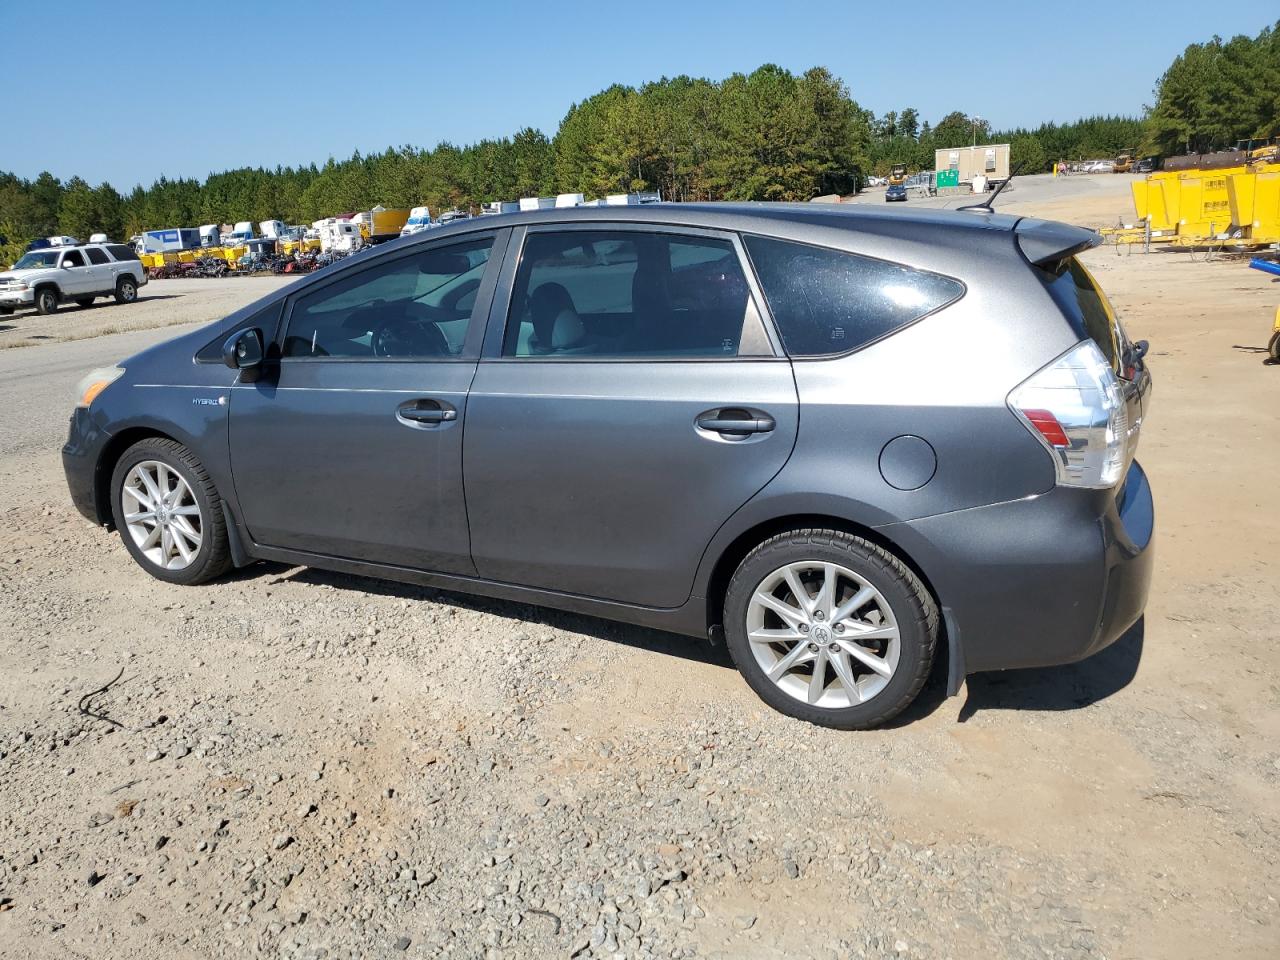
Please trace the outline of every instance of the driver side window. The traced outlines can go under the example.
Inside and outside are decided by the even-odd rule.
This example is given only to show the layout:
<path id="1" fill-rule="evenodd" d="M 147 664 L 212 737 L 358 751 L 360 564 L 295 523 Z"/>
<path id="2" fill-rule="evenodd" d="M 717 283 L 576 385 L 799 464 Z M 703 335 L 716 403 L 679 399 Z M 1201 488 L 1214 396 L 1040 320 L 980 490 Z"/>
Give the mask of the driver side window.
<path id="1" fill-rule="evenodd" d="M 282 358 L 431 359 L 455 357 L 462 351 L 476 301 L 476 294 L 491 251 L 493 238 L 439 247 L 373 264 L 319 290 L 297 297 L 291 310 L 282 351 Z"/>

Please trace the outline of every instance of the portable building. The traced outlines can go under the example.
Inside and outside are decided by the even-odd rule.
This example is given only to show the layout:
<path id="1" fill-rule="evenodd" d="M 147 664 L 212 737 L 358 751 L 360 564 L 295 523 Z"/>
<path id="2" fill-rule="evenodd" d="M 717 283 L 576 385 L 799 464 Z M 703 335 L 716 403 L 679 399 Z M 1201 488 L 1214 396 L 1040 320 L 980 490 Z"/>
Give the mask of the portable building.
<path id="1" fill-rule="evenodd" d="M 956 179 L 961 183 L 972 183 L 975 177 L 984 177 L 988 186 L 992 186 L 1009 178 L 1010 144 L 983 144 L 979 145 L 940 149 L 935 152 L 935 171 L 956 170 Z"/>

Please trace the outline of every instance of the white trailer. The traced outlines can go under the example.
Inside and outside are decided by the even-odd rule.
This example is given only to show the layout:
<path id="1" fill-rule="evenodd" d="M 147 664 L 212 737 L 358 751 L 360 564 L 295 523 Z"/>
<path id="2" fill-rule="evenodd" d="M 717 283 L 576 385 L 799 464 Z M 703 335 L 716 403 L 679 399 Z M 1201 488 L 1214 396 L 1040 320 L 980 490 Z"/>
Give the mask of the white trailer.
<path id="1" fill-rule="evenodd" d="M 319 226 L 319 231 L 322 251 L 329 252 L 353 252 L 363 247 L 363 237 L 359 223 L 352 221 L 331 220 Z"/>

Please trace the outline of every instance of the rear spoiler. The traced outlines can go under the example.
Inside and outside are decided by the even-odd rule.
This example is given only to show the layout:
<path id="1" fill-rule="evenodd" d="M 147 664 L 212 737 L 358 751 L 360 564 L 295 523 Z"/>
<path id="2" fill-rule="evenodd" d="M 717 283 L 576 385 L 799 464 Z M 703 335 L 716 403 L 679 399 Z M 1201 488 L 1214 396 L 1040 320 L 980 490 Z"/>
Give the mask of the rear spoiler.
<path id="1" fill-rule="evenodd" d="M 1023 218 L 1015 227 L 1016 239 L 1021 252 L 1031 264 L 1054 271 L 1068 258 L 1087 249 L 1100 245 L 1102 241 L 1101 235 L 1095 231 L 1058 222 Z"/>

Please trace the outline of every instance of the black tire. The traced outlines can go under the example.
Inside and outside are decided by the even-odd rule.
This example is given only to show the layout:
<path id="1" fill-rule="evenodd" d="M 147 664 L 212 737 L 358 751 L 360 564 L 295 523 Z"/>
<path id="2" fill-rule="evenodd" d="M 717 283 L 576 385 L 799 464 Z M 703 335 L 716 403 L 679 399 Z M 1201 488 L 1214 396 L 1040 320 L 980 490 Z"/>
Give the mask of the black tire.
<path id="1" fill-rule="evenodd" d="M 6 315 L 4 316 L 12 315 L 15 311 L 16 308 L 12 307 L 5 306 L 0 308 L 0 315 Z"/>
<path id="2" fill-rule="evenodd" d="M 50 315 L 56 312 L 60 301 L 60 297 L 57 290 L 51 287 L 45 287 L 36 291 L 35 298 L 35 308 L 37 313 L 41 315 Z"/>
<path id="3" fill-rule="evenodd" d="M 85 309 L 92 307 L 94 303 L 95 297 L 91 296 L 87 296 L 85 297 L 78 297 L 75 301 L 80 308 Z"/>
<path id="4" fill-rule="evenodd" d="M 1268 352 L 1270 359 L 1273 364 L 1280 364 L 1280 330 L 1277 330 L 1270 339 L 1268 346 Z"/>
<path id="5" fill-rule="evenodd" d="M 933 598 L 918 577 L 900 559 L 878 545 L 847 533 L 828 529 L 800 529 L 779 534 L 760 544 L 743 559 L 728 586 L 722 618 L 729 655 L 748 684 L 767 704 L 783 714 L 821 726 L 844 730 L 864 730 L 883 725 L 913 702 L 929 677 L 937 644 L 939 613 Z M 870 583 L 887 601 L 900 632 L 898 665 L 882 690 L 863 702 L 851 706 L 826 708 L 808 704 L 784 691 L 770 679 L 753 654 L 747 635 L 748 604 L 755 590 L 766 577 L 787 564 L 809 560 L 839 564 Z"/>
<path id="6" fill-rule="evenodd" d="M 221 499 L 206 470 L 192 452 L 180 443 L 166 438 L 155 437 L 142 440 L 127 449 L 117 462 L 112 474 L 110 492 L 113 521 L 126 547 L 137 563 L 147 572 L 158 579 L 177 584 L 194 585 L 214 579 L 228 570 L 232 565 Z M 190 489 L 194 500 L 200 511 L 199 526 L 202 541 L 189 565 L 180 569 L 166 569 L 146 556 L 134 540 L 124 520 L 122 500 L 124 482 L 131 468 L 144 461 L 158 461 L 180 475 Z"/>
<path id="7" fill-rule="evenodd" d="M 114 298 L 117 304 L 126 304 L 136 301 L 138 294 L 138 289 L 136 280 L 131 276 L 123 276 L 118 279 L 114 294 Z"/>

